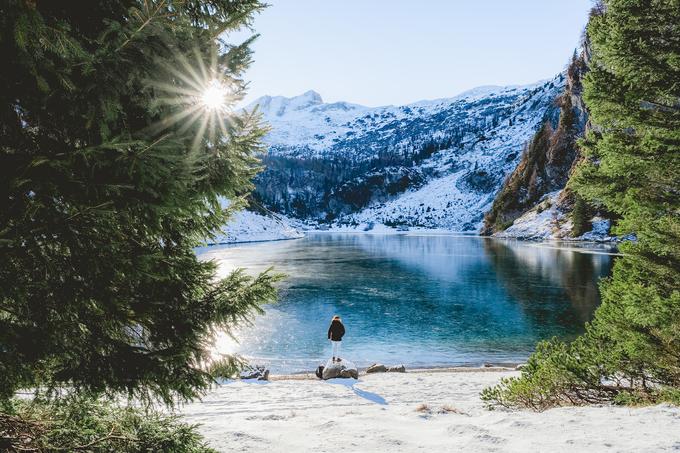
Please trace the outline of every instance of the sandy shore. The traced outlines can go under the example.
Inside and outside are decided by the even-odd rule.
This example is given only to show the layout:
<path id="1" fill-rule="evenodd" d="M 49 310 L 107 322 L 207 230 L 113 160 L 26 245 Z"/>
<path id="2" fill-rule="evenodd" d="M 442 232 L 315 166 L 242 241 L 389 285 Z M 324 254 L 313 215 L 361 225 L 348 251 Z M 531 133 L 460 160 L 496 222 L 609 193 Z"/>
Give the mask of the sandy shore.
<path id="1" fill-rule="evenodd" d="M 457 452 L 651 452 L 680 451 L 680 409 L 664 405 L 644 408 L 600 407 L 559 408 L 543 412 L 486 410 L 479 398 L 479 392 L 502 377 L 517 375 L 516 371 L 493 369 L 423 370 L 417 372 L 362 375 L 358 381 L 337 379 L 324 382 L 299 375 L 274 378 L 271 382 L 228 382 L 211 392 L 201 401 L 184 406 L 181 411 L 186 421 L 200 424 L 200 430 L 218 451 L 317 452 Z"/>

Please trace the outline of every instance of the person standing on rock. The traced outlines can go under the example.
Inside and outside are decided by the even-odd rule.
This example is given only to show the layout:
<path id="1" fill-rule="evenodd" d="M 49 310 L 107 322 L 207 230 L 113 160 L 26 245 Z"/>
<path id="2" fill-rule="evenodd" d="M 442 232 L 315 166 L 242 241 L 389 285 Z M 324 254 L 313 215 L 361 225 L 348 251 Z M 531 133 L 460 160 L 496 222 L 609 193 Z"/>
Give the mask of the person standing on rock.
<path id="1" fill-rule="evenodd" d="M 340 317 L 336 314 L 332 319 L 331 323 L 328 330 L 328 338 L 331 342 L 332 346 L 332 361 L 335 362 L 337 357 L 337 361 L 340 363 L 341 359 L 339 356 L 342 337 L 344 336 L 345 332 L 345 328 Z"/>

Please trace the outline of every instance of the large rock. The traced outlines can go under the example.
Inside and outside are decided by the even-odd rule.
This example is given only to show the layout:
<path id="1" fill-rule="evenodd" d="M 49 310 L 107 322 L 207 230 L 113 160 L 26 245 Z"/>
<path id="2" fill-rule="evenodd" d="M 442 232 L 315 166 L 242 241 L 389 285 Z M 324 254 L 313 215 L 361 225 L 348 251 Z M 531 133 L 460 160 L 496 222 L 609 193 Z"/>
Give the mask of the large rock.
<path id="1" fill-rule="evenodd" d="M 396 366 L 392 366 L 387 369 L 388 372 L 396 372 L 405 373 L 406 370 L 404 365 L 403 364 Z"/>
<path id="2" fill-rule="evenodd" d="M 387 372 L 388 368 L 384 365 L 375 363 L 377 364 L 373 364 L 366 369 L 366 373 L 376 373 Z"/>
<path id="3" fill-rule="evenodd" d="M 323 370 L 322 377 L 324 380 L 336 378 L 351 378 L 358 379 L 358 368 L 351 362 L 343 359 L 338 362 L 333 362 L 330 359 L 326 364 Z"/>

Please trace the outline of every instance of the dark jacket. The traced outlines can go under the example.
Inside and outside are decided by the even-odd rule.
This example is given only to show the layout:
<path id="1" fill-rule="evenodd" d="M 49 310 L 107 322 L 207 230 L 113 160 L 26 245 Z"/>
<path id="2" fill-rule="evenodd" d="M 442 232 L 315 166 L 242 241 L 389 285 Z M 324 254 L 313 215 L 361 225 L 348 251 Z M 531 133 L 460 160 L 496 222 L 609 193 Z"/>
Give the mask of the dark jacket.
<path id="1" fill-rule="evenodd" d="M 333 320 L 328 330 L 328 339 L 335 341 L 341 341 L 345 333 L 345 328 L 341 321 Z"/>

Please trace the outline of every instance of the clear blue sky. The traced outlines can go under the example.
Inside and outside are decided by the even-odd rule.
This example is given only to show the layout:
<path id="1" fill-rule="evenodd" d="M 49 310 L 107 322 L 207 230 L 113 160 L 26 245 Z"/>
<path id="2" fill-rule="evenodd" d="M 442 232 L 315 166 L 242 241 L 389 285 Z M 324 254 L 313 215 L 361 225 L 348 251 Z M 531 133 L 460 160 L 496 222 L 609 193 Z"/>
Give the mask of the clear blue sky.
<path id="1" fill-rule="evenodd" d="M 448 97 L 476 86 L 526 84 L 552 77 L 564 68 L 574 49 L 578 46 L 592 0 L 268 0 L 271 6 L 255 19 L 254 27 L 261 36 L 254 45 L 254 63 L 245 77 L 252 82 L 245 103 L 265 94 L 293 96 L 313 88 L 320 93 L 326 102 L 347 101 L 370 106 L 408 103 L 424 99 Z"/>

